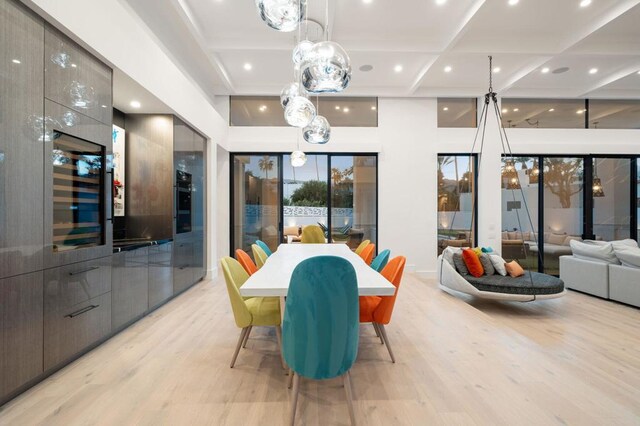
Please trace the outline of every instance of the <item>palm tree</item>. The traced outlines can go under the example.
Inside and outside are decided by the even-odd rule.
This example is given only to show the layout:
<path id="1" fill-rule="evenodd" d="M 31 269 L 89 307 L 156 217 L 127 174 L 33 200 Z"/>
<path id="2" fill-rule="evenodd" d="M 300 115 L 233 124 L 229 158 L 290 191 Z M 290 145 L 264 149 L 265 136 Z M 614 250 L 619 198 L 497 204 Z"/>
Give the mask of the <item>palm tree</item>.
<path id="1" fill-rule="evenodd" d="M 259 161 L 259 166 L 260 170 L 265 172 L 265 180 L 268 180 L 268 172 L 272 170 L 274 166 L 274 162 L 269 155 L 264 155 Z"/>

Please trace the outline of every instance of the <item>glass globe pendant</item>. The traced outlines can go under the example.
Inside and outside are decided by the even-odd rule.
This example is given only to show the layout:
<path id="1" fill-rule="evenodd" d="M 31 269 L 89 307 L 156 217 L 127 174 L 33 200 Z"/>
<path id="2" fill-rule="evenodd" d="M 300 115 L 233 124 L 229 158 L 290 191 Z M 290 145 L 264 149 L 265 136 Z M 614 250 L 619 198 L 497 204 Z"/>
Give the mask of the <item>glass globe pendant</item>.
<path id="1" fill-rule="evenodd" d="M 347 88 L 351 78 L 351 71 L 350 59 L 347 53 L 339 44 L 329 41 L 323 41 L 315 44 L 305 56 L 301 65 L 301 80 L 302 84 L 307 91 L 314 93 L 322 93 L 326 92 L 333 93 L 340 92 Z"/>
<path id="2" fill-rule="evenodd" d="M 316 115 L 316 109 L 312 102 L 305 97 L 301 96 L 295 96 L 287 104 L 284 115 L 287 123 L 292 126 L 295 127 L 303 128 L 309 125 Z"/>
<path id="3" fill-rule="evenodd" d="M 255 0 L 256 5 L 261 19 L 270 27 L 276 30 L 284 32 L 289 32 L 294 31 L 302 20 L 304 20 L 307 0 Z"/>
<path id="4" fill-rule="evenodd" d="M 323 116 L 317 115 L 308 126 L 303 129 L 303 136 L 305 140 L 309 143 L 316 144 L 325 144 L 329 141 L 331 132 L 331 128 L 329 123 L 327 119 Z"/>
<path id="5" fill-rule="evenodd" d="M 287 85 L 282 91 L 280 97 L 280 102 L 282 107 L 286 108 L 291 99 L 296 97 L 301 96 L 305 98 L 309 98 L 307 94 L 301 87 L 299 83 L 294 82 Z"/>
<path id="6" fill-rule="evenodd" d="M 290 156 L 290 162 L 293 168 L 294 167 L 301 167 L 306 163 L 307 159 L 307 157 L 305 153 L 301 151 L 297 150 L 293 152 L 292 152 Z"/>
<path id="7" fill-rule="evenodd" d="M 294 64 L 297 65 L 301 64 L 306 56 L 313 47 L 314 43 L 308 40 L 301 40 L 296 46 L 293 51 L 292 58 Z"/>

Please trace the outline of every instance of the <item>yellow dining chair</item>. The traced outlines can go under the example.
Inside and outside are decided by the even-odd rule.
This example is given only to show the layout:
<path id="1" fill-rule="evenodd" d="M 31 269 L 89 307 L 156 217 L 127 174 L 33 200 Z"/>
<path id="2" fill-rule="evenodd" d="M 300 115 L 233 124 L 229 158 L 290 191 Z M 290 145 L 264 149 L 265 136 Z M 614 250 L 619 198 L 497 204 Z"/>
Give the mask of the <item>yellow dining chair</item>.
<path id="1" fill-rule="evenodd" d="M 369 244 L 363 249 L 359 255 L 365 262 L 366 264 L 370 265 L 372 262 L 374 254 L 375 248 L 375 244 Z"/>
<path id="2" fill-rule="evenodd" d="M 370 240 L 365 240 L 361 242 L 357 248 L 356 247 L 355 253 L 359 255 L 364 249 L 366 246 L 370 244 Z"/>
<path id="3" fill-rule="evenodd" d="M 267 255 L 261 247 L 256 244 L 254 244 L 250 247 L 252 247 L 252 251 L 255 263 L 258 269 L 260 269 L 266 262 L 268 257 Z"/>
<path id="4" fill-rule="evenodd" d="M 310 243 L 321 244 L 325 243 L 325 234 L 319 226 L 315 225 L 308 225 L 303 228 L 301 239 L 302 243 Z"/>
<path id="5" fill-rule="evenodd" d="M 224 257 L 221 261 L 222 268 L 233 313 L 236 324 L 242 330 L 236 346 L 230 366 L 233 369 L 241 347 L 245 347 L 250 333 L 253 326 L 272 326 L 276 328 L 276 335 L 282 363 L 284 364 L 281 351 L 281 324 L 280 301 L 278 297 L 254 297 L 243 299 L 239 290 L 249 277 L 248 273 L 244 269 L 241 264 L 231 257 Z"/>

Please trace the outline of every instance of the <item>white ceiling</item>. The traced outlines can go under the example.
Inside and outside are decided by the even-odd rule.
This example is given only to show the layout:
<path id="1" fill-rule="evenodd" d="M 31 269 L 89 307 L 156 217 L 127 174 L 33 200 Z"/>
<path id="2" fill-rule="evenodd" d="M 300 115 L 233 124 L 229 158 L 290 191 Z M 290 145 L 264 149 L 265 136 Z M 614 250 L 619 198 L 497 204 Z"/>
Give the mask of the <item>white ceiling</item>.
<path id="1" fill-rule="evenodd" d="M 511 7 L 506 0 L 447 0 L 441 5 L 435 0 L 329 0 L 329 37 L 343 45 L 350 55 L 353 69 L 352 81 L 344 96 L 479 96 L 486 92 L 488 84 L 487 55 L 491 54 L 500 72 L 494 76 L 494 89 L 504 96 L 569 98 L 578 97 L 640 98 L 640 0 L 593 0 L 588 7 L 580 7 L 581 0 L 521 0 Z M 253 0 L 124 0 L 140 16 L 174 59 L 208 96 L 233 94 L 246 95 L 275 95 L 292 79 L 291 53 L 297 34 L 276 32 L 260 20 Z M 325 1 L 308 0 L 310 19 L 325 23 Z M 545 67 L 555 69 L 568 66 L 570 71 L 560 74 L 540 72 Z M 366 64 L 374 66 L 371 72 L 361 72 L 358 67 Z M 395 65 L 402 65 L 402 72 L 394 72 Z M 245 62 L 252 65 L 250 72 L 244 69 Z M 588 73 L 591 68 L 598 68 L 597 74 Z M 450 73 L 443 71 L 446 66 L 453 67 Z"/>
<path id="2" fill-rule="evenodd" d="M 170 108 L 138 83 L 126 74 L 118 69 L 114 69 L 113 74 L 113 107 L 125 113 L 174 113 Z M 136 108 L 131 106 L 131 101 L 136 101 L 140 103 L 140 107 Z"/>

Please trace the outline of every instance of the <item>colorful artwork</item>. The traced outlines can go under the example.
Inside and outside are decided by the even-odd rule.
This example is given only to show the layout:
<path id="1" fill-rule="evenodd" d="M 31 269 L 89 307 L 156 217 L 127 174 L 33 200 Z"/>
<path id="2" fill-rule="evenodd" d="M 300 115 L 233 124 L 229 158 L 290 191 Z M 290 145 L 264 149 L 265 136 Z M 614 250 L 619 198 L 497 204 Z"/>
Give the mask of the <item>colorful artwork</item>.
<path id="1" fill-rule="evenodd" d="M 119 127 L 114 125 L 112 134 L 113 140 L 113 190 L 114 216 L 119 217 L 125 216 L 125 130 Z"/>

